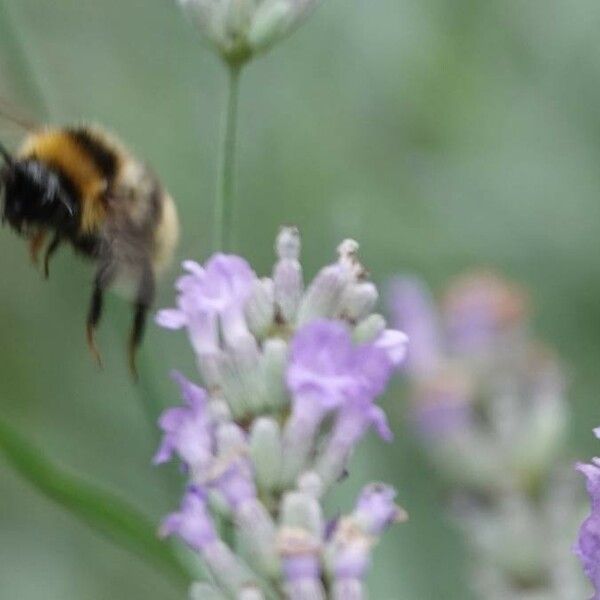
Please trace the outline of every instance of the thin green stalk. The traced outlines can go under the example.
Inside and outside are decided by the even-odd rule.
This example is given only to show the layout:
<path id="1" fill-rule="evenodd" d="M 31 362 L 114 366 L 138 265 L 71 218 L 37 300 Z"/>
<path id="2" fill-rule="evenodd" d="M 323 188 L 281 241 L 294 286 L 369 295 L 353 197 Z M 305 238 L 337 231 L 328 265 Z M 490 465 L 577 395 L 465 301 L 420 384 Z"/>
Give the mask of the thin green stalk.
<path id="1" fill-rule="evenodd" d="M 18 79 L 18 85 L 28 95 L 28 99 L 32 104 L 31 108 L 36 110 L 36 116 L 38 120 L 48 120 L 51 116 L 50 104 L 41 84 L 32 54 L 30 45 L 23 41 L 24 29 L 18 26 L 19 19 L 14 10 L 5 2 L 0 2 L 0 31 L 2 39 L 8 46 L 7 52 L 10 56 L 14 69 L 9 70 L 9 74 Z M 11 76 L 4 83 L 11 84 Z"/>
<path id="2" fill-rule="evenodd" d="M 214 217 L 214 244 L 215 250 L 231 250 L 233 212 L 234 208 L 234 177 L 238 103 L 241 65 L 233 64 L 228 64 L 228 75 L 227 98 L 225 109 L 218 169 L 217 192 Z"/>
<path id="3" fill-rule="evenodd" d="M 136 554 L 154 567 L 160 568 L 172 578 L 180 587 L 185 588 L 190 584 L 192 577 L 172 545 L 157 538 L 155 524 L 135 508 L 115 495 L 64 471 L 45 458 L 42 452 L 31 444 L 6 423 L 0 420 L 0 449 L 11 466 L 42 493 L 118 545 Z"/>

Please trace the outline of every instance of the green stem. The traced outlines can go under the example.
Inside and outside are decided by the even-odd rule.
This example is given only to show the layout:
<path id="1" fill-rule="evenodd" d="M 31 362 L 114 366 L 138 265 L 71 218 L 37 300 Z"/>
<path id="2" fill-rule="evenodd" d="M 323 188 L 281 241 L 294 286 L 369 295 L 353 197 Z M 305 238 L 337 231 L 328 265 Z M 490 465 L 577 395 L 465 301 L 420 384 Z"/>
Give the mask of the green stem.
<path id="1" fill-rule="evenodd" d="M 228 81 L 227 100 L 225 109 L 219 161 L 214 223 L 214 244 L 215 250 L 231 250 L 233 212 L 235 156 L 239 87 L 241 65 L 233 64 L 228 64 Z"/>
<path id="2" fill-rule="evenodd" d="M 155 525 L 135 508 L 117 496 L 64 471 L 45 458 L 40 450 L 32 445 L 5 422 L 0 419 L 0 451 L 15 470 L 38 489 L 41 493 L 67 510 L 118 545 L 133 552 L 156 567 L 162 568 L 181 587 L 187 587 L 193 578 L 182 562 L 175 548 L 168 543 L 157 538 Z"/>

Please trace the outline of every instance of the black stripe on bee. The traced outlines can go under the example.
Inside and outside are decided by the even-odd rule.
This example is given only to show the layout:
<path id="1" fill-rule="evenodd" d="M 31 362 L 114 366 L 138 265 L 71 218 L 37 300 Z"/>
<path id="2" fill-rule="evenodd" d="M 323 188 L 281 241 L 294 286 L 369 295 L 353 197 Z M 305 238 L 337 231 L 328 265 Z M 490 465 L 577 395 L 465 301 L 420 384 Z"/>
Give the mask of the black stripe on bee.
<path id="1" fill-rule="evenodd" d="M 106 146 L 103 142 L 96 137 L 85 128 L 72 128 L 67 130 L 70 137 L 76 142 L 79 147 L 89 155 L 104 178 L 108 181 L 112 181 L 116 177 L 118 166 L 118 158 L 114 151 Z"/>

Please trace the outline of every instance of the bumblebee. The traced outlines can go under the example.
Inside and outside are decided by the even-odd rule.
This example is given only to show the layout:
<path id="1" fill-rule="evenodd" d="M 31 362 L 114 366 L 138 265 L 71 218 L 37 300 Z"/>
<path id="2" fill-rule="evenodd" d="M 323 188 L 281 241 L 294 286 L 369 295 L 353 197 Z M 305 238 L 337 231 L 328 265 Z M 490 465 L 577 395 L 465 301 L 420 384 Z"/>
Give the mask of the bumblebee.
<path id="1" fill-rule="evenodd" d="M 15 156 L 0 144 L 0 153 L 5 163 L 0 170 L 0 191 L 3 195 L 0 219 L 18 234 L 28 239 L 31 258 L 36 264 L 43 249 L 43 269 L 47 278 L 51 258 L 61 245 L 69 245 L 79 254 L 93 261 L 96 267 L 92 293 L 87 316 L 86 335 L 90 351 L 101 366 L 102 362 L 95 340 L 95 332 L 102 314 L 104 292 L 113 285 L 125 285 L 132 296 L 134 313 L 128 348 L 129 365 L 132 373 L 136 377 L 135 354 L 142 339 L 148 310 L 154 299 L 156 277 L 168 264 L 174 252 L 178 237 L 178 219 L 174 202 L 151 169 L 132 155 L 117 139 L 95 126 L 82 125 L 72 127 L 46 128 L 30 132 Z"/>

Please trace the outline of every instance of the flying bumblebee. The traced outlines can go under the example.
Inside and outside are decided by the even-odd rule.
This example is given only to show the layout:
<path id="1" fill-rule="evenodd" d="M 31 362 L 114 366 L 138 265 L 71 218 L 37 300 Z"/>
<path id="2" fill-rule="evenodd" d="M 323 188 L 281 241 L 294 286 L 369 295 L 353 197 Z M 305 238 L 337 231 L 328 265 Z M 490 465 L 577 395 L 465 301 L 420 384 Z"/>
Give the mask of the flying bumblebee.
<path id="1" fill-rule="evenodd" d="M 133 293 L 134 315 L 129 340 L 128 355 L 131 372 L 136 377 L 135 354 L 143 336 L 147 312 L 154 298 L 156 277 L 172 258 L 178 237 L 178 219 L 174 202 L 150 168 L 129 153 L 120 141 L 96 126 L 81 125 L 70 127 L 49 127 L 31 131 L 14 155 L 0 144 L 0 153 L 4 163 L 0 171 L 1 219 L 19 234 L 28 239 L 31 258 L 36 264 L 40 253 L 44 250 L 43 267 L 47 278 L 50 260 L 61 244 L 70 245 L 78 253 L 95 262 L 96 268 L 86 327 L 87 342 L 92 354 L 101 366 L 101 358 L 95 340 L 95 331 L 101 318 L 104 291 L 115 284 L 125 284 Z"/>

